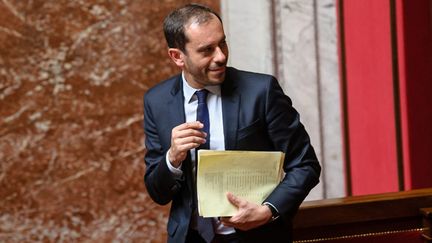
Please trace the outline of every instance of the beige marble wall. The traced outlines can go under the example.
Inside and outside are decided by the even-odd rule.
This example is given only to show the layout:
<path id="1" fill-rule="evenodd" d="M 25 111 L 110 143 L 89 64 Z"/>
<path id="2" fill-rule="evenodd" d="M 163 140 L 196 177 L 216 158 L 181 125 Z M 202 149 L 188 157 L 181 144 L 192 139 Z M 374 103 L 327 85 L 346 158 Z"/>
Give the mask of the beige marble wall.
<path id="1" fill-rule="evenodd" d="M 322 166 L 321 183 L 312 190 L 307 200 L 345 196 L 345 179 L 342 155 L 342 142 L 339 77 L 337 49 L 337 33 L 336 0 L 222 0 L 222 13 L 227 31 L 227 37 L 231 52 L 230 61 L 232 65 L 243 69 L 273 74 L 277 77 L 284 91 L 292 98 L 294 107 L 301 113 L 301 120 L 310 134 L 312 142 Z"/>
<path id="2" fill-rule="evenodd" d="M 145 91 L 159 81 L 177 72 L 166 56 L 166 48 L 161 29 L 162 18 L 172 9 L 189 1 L 155 0 L 140 1 L 124 0 L 115 1 L 49 0 L 20 1 L 16 0 L 1 0 L 0 8 L 0 242 L 164 242 L 166 238 L 167 207 L 158 206 L 150 200 L 143 184 L 144 165 L 143 158 L 144 153 L 142 123 L 142 96 Z M 219 1 L 202 0 L 212 6 L 218 9 Z"/>
<path id="3" fill-rule="evenodd" d="M 335 0 L 276 0 L 277 23 L 281 23 L 276 28 L 277 33 L 279 74 L 284 90 L 292 99 L 295 106 L 299 111 L 302 119 L 311 137 L 312 142 L 322 165 L 321 183 L 312 190 L 309 199 L 331 198 L 345 196 L 345 182 L 344 167 L 342 157 L 342 143 L 339 75 L 338 70 L 336 4 Z"/>

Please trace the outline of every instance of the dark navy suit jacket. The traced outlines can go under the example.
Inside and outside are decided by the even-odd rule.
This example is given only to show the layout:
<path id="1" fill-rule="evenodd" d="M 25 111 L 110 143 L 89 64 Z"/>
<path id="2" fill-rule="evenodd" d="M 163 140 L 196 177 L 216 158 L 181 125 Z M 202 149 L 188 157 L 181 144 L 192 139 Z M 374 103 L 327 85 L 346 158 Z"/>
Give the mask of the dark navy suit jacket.
<path id="1" fill-rule="evenodd" d="M 320 167 L 308 135 L 299 119 L 299 115 L 293 107 L 290 99 L 283 92 L 276 79 L 272 76 L 242 71 L 232 68 L 227 68 L 226 78 L 221 86 L 222 100 L 223 122 L 226 150 L 282 151 L 286 153 L 284 164 L 285 177 L 265 201 L 275 206 L 281 215 L 279 219 L 265 225 L 249 231 L 236 230 L 243 242 L 291 242 L 291 221 L 301 203 L 310 191 L 319 181 Z M 148 91 L 144 97 L 144 120 L 146 153 L 145 158 L 146 165 L 145 182 L 148 193 L 155 202 L 162 205 L 172 202 L 167 228 L 168 232 L 168 242 L 184 242 L 188 229 L 192 212 L 192 192 L 193 184 L 190 154 L 182 164 L 183 176 L 179 179 L 175 179 L 167 167 L 165 159 L 166 153 L 170 147 L 172 129 L 185 122 L 184 103 L 181 74 L 160 83 Z"/>

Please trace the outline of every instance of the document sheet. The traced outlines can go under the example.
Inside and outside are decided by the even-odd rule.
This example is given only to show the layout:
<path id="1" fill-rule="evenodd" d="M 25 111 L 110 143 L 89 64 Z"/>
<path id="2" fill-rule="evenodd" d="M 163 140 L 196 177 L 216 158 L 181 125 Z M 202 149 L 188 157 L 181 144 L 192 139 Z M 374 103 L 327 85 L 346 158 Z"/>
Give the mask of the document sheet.
<path id="1" fill-rule="evenodd" d="M 228 192 L 254 203 L 261 204 L 277 185 L 281 180 L 283 173 L 283 167 L 284 153 L 280 152 L 235 151 L 198 150 L 198 156 L 197 179 L 197 190 L 199 215 L 205 217 L 214 217 L 231 216 L 235 214 L 237 210 L 227 199 L 226 194 Z"/>

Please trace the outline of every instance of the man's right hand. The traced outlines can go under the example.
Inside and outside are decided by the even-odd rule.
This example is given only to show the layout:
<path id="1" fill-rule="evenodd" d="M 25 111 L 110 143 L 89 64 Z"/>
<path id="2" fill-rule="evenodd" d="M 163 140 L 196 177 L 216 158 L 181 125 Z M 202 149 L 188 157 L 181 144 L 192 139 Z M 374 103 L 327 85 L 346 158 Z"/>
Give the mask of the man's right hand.
<path id="1" fill-rule="evenodd" d="M 171 138 L 171 146 L 168 152 L 168 158 L 171 164 L 177 169 L 186 158 L 187 152 L 191 149 L 196 148 L 205 143 L 207 134 L 200 130 L 203 128 L 203 124 L 197 121 L 192 122 L 187 122 L 173 128 Z"/>

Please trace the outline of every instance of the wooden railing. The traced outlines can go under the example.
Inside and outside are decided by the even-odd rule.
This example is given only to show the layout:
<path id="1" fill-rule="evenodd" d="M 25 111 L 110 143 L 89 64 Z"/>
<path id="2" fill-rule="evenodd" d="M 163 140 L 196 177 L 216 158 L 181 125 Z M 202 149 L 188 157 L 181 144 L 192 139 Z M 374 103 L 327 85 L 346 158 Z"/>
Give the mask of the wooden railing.
<path id="1" fill-rule="evenodd" d="M 432 242 L 431 232 L 432 218 L 432 188 L 409 191 L 372 195 L 347 197 L 343 198 L 312 201 L 303 203 L 294 221 L 294 240 L 298 242 L 354 242 L 349 239 L 356 239 L 355 242 L 370 242 L 370 237 L 385 237 L 410 233 L 418 236 L 419 241 L 408 241 L 411 242 Z"/>

